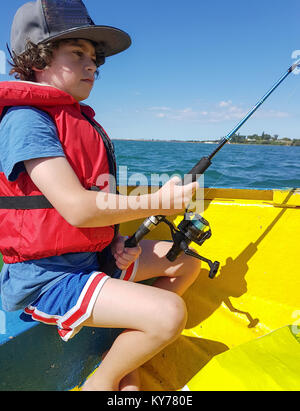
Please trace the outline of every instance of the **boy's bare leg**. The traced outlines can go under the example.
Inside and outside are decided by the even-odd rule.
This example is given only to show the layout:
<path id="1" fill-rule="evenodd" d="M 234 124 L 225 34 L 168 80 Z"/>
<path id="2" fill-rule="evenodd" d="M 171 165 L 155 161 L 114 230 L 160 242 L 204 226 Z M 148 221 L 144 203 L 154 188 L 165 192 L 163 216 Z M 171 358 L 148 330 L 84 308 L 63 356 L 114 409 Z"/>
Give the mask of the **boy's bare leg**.
<path id="1" fill-rule="evenodd" d="M 97 299 L 91 317 L 82 325 L 97 327 L 124 328 L 124 332 L 118 336 L 97 370 L 84 384 L 83 390 L 101 390 L 106 391 L 119 390 L 119 385 L 122 379 L 146 362 L 179 336 L 185 325 L 187 317 L 184 301 L 177 295 L 165 290 L 140 284 L 126 282 L 114 279 L 108 279 L 104 285 Z"/>
<path id="2" fill-rule="evenodd" d="M 120 381 L 119 388 L 120 391 L 139 391 L 140 389 L 140 379 L 139 370 L 137 369 L 128 374 Z M 102 362 L 106 355 L 107 355 L 108 351 L 106 351 L 102 356 Z"/>
<path id="3" fill-rule="evenodd" d="M 140 244 L 142 248 L 142 253 L 140 257 L 138 270 L 137 271 L 135 281 L 137 282 L 156 277 L 158 277 L 153 284 L 153 286 L 170 291 L 182 296 L 188 288 L 192 285 L 199 275 L 201 268 L 201 263 L 198 259 L 182 254 L 173 262 L 170 262 L 166 257 L 167 252 L 169 251 L 173 243 L 162 241 L 143 240 Z"/>
<path id="4" fill-rule="evenodd" d="M 146 240 L 142 240 L 141 244 L 143 252 L 140 258 L 139 268 L 134 281 L 142 281 L 146 279 L 153 278 L 154 271 L 159 273 L 159 278 L 156 279 L 152 286 L 160 288 L 174 292 L 181 296 L 193 283 L 197 278 L 200 272 L 201 266 L 201 262 L 194 258 L 183 255 L 180 255 L 175 262 L 171 263 L 165 257 L 172 245 L 171 243 L 162 241 L 158 242 Z M 136 371 L 130 374 L 122 380 L 122 389 L 120 383 L 120 390 L 137 391 L 136 387 L 140 387 L 139 370 L 134 370 Z"/>
<path id="5" fill-rule="evenodd" d="M 108 280 L 104 286 L 95 305 L 92 317 L 84 325 L 91 326 L 122 328 L 128 328 L 116 340 L 96 372 L 86 383 L 83 388 L 89 390 L 95 389 L 100 390 L 138 390 L 135 370 L 177 338 L 184 327 L 186 319 L 185 309 L 179 309 L 181 298 L 176 302 L 171 300 L 177 295 L 182 295 L 198 276 L 200 269 L 200 265 L 198 260 L 182 255 L 172 264 L 164 257 L 171 246 L 171 243 L 145 240 L 141 242 L 142 252 L 135 281 L 140 281 L 159 276 L 152 287 L 132 283 L 128 283 L 118 280 Z M 164 306 L 169 300 L 173 314 L 169 315 Z M 161 323 L 165 318 L 166 324 Z M 112 314 L 111 307 L 115 307 Z M 177 309 L 173 309 L 177 304 Z"/>

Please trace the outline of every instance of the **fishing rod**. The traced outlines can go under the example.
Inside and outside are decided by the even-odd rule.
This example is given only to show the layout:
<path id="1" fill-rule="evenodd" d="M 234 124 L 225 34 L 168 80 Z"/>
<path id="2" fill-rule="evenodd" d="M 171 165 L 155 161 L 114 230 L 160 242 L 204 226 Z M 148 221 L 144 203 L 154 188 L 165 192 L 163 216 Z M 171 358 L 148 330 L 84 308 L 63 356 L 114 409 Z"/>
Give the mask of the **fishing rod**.
<path id="1" fill-rule="evenodd" d="M 210 267 L 209 278 L 213 279 L 216 275 L 218 271 L 219 265 L 218 261 L 213 262 L 189 249 L 189 244 L 193 242 L 201 246 L 205 241 L 211 237 L 211 230 L 208 221 L 198 214 L 191 212 L 186 212 L 183 219 L 177 228 L 162 215 L 152 216 L 146 219 L 132 236 L 126 240 L 124 246 L 128 248 L 136 247 L 141 240 L 160 223 L 163 222 L 169 226 L 174 244 L 166 256 L 169 261 L 175 261 L 178 256 L 183 252 L 187 255 L 197 258 L 207 263 Z M 300 60 L 299 60 L 289 68 L 271 88 L 246 115 L 233 129 L 227 136 L 223 138 L 215 149 L 208 157 L 204 157 L 189 171 L 187 176 L 181 180 L 182 184 L 197 181 L 202 174 L 211 166 L 212 160 L 215 156 L 230 139 L 257 110 L 275 90 L 296 68 L 300 67 Z"/>

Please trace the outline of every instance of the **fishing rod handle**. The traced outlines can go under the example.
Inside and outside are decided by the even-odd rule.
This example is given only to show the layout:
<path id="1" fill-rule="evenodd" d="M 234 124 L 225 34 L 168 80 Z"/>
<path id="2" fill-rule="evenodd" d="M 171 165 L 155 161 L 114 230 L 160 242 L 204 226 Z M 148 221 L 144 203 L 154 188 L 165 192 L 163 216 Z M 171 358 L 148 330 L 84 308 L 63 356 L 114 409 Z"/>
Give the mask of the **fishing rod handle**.
<path id="1" fill-rule="evenodd" d="M 105 269 L 107 273 L 114 273 L 119 270 L 120 270 L 118 266 L 116 265 L 116 261 L 114 257 L 112 257 L 108 262 L 107 260 L 104 267 L 104 271 Z M 137 246 L 138 244 L 138 238 L 139 234 L 135 233 L 134 235 L 126 240 L 124 244 L 124 247 L 129 248 L 133 248 Z M 141 229 L 137 230 L 140 231 L 140 230 Z"/>
<path id="2" fill-rule="evenodd" d="M 136 247 L 141 240 L 151 231 L 160 223 L 163 217 L 163 216 L 158 215 L 160 216 L 152 216 L 148 218 L 141 224 L 136 232 L 130 237 L 125 241 L 125 247 L 128 248 L 132 248 Z"/>
<path id="3" fill-rule="evenodd" d="M 152 216 L 148 218 L 143 222 L 135 233 L 129 238 L 125 242 L 125 248 L 132 248 L 136 247 L 141 240 L 161 222 L 163 216 L 157 215 L 159 216 Z M 188 173 L 182 180 L 182 184 L 186 184 L 197 181 L 200 175 L 204 174 L 204 173 L 212 163 L 208 157 L 203 157 Z"/>
<path id="4" fill-rule="evenodd" d="M 132 248 L 136 247 L 141 240 L 161 222 L 163 216 L 157 215 L 159 216 L 152 216 L 148 218 L 143 222 L 135 233 L 129 238 L 125 242 L 125 248 Z M 182 184 L 186 184 L 197 181 L 200 175 L 204 174 L 208 167 L 212 164 L 210 159 L 207 157 L 203 157 L 188 173 L 182 180 Z"/>
<path id="5" fill-rule="evenodd" d="M 197 181 L 200 175 L 204 174 L 204 173 L 212 163 L 208 157 L 203 157 L 188 173 L 182 181 L 182 182 L 186 184 L 188 183 Z"/>
<path id="6" fill-rule="evenodd" d="M 126 240 L 124 245 L 126 249 L 127 248 L 133 248 L 137 246 L 139 242 L 138 239 L 139 236 L 138 236 L 136 232 L 135 234 L 130 237 Z"/>
<path id="7" fill-rule="evenodd" d="M 150 230 L 145 226 L 145 222 L 138 228 L 137 232 L 130 237 L 125 241 L 124 246 L 126 248 L 135 248 L 141 240 Z M 106 262 L 105 268 L 109 273 L 113 273 L 120 268 L 116 265 L 116 261 L 114 257 L 113 256 L 111 260 Z"/>

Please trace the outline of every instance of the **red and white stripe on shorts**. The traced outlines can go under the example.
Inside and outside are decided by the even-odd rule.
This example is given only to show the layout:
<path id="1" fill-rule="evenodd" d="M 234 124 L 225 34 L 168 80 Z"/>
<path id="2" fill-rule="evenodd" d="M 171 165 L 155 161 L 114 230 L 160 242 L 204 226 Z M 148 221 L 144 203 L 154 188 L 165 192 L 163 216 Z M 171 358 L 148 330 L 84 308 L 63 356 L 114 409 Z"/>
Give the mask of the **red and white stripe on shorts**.
<path id="1" fill-rule="evenodd" d="M 138 260 L 139 262 L 138 258 L 135 262 L 130 265 L 127 269 L 122 271 L 120 277 L 118 277 L 122 280 L 127 281 L 134 281 L 136 274 L 138 266 Z"/>
<path id="2" fill-rule="evenodd" d="M 28 306 L 24 310 L 26 314 L 31 315 L 32 319 L 50 325 L 57 325 L 60 337 L 65 341 L 67 341 L 78 333 L 82 327 L 81 324 L 89 318 L 91 314 L 97 298 L 106 280 L 113 278 L 101 272 L 95 272 L 89 278 L 81 292 L 75 306 L 74 306 L 62 316 L 58 315 L 50 315 L 43 312 L 32 306 Z M 138 265 L 138 259 L 127 269 L 122 271 L 119 278 L 124 281 L 134 281 L 134 280 Z"/>
<path id="3" fill-rule="evenodd" d="M 64 341 L 67 341 L 75 335 L 81 329 L 80 324 L 87 320 L 90 316 L 97 297 L 104 284 L 110 277 L 103 273 L 96 272 L 91 275 L 89 279 L 86 283 L 79 297 L 75 306 L 73 307 L 62 316 L 56 315 L 50 315 L 42 312 L 31 306 L 27 307 L 24 311 L 32 317 L 33 319 L 46 324 L 57 325 L 59 334 Z"/>

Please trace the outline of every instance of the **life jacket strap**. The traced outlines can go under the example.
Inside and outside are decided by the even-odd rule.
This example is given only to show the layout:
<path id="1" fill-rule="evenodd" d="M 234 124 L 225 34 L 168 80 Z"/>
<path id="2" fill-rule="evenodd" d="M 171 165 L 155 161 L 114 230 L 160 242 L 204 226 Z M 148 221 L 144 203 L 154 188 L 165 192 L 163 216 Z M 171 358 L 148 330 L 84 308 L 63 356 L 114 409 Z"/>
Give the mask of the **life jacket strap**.
<path id="1" fill-rule="evenodd" d="M 11 196 L 9 197 L 0 197 L 0 209 L 4 209 L 11 210 L 13 209 L 18 210 L 43 209 L 52 209 L 53 207 L 51 203 L 47 199 L 45 196 Z"/>

